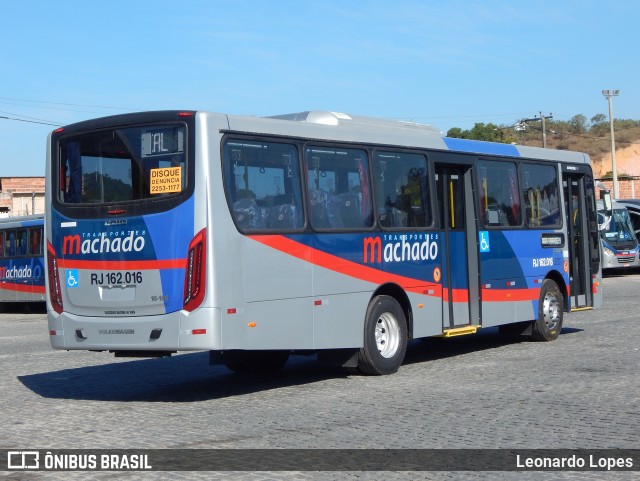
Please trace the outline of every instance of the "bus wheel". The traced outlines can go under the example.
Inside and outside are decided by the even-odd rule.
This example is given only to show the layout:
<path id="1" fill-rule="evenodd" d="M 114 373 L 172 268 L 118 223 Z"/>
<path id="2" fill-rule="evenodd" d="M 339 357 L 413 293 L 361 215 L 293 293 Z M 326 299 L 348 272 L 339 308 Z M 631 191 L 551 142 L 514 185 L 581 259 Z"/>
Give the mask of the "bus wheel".
<path id="1" fill-rule="evenodd" d="M 564 307 L 562 294 L 556 283 L 550 279 L 546 279 L 543 283 L 540 293 L 538 313 L 538 318 L 532 323 L 532 339 L 538 341 L 551 341 L 557 339 L 562 328 Z"/>
<path id="2" fill-rule="evenodd" d="M 364 329 L 364 346 L 360 351 L 358 357 L 358 369 L 365 374 L 378 375 L 391 374 L 397 371 L 402 364 L 406 351 L 408 335 L 405 314 L 398 302 L 394 298 L 387 296 L 377 296 L 370 303 L 367 310 Z"/>
<path id="3" fill-rule="evenodd" d="M 222 361 L 226 367 L 235 372 L 242 373 L 246 373 L 263 374 L 277 372 L 285 365 L 289 357 L 289 351 L 282 351 L 278 350 L 270 351 L 267 350 L 263 351 L 225 351 Z"/>

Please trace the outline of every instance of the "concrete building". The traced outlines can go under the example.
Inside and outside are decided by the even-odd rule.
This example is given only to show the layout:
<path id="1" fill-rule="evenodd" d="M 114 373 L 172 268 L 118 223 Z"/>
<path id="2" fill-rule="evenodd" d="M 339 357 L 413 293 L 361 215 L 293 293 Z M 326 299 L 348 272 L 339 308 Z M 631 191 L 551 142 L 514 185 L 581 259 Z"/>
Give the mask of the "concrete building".
<path id="1" fill-rule="evenodd" d="M 37 214 L 43 214 L 45 207 L 45 184 L 44 177 L 0 177 L 0 217 L 15 216 Z"/>

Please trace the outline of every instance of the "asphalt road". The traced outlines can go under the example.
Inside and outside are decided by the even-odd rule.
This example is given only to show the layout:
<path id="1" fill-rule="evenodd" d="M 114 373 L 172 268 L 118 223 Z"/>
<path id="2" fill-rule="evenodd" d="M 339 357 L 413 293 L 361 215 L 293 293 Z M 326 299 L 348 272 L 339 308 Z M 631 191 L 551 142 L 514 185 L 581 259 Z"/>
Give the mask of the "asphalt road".
<path id="1" fill-rule="evenodd" d="M 347 371 L 318 368 L 313 357 L 294 356 L 276 377 L 239 376 L 221 366 L 209 367 L 207 353 L 186 353 L 163 359 L 117 359 L 108 353 L 52 351 L 44 313 L 7 312 L 0 315 L 0 449 L 135 449 L 346 448 L 508 449 L 640 449 L 640 272 L 604 278 L 605 302 L 603 309 L 568 314 L 559 340 L 545 344 L 501 336 L 492 328 L 473 336 L 410 343 L 405 363 L 396 375 L 380 377 L 361 376 Z M 640 479 L 640 472 L 325 472 L 167 472 L 144 473 L 84 472 L 80 473 L 3 471 L 0 465 L 0 479 L 236 479 L 240 480 L 339 479 Z"/>

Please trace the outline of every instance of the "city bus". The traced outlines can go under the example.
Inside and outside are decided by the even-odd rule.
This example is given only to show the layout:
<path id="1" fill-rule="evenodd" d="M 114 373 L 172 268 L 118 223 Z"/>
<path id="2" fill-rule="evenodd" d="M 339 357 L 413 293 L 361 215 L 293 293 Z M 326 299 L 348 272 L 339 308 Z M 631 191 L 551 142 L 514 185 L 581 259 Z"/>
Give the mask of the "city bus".
<path id="1" fill-rule="evenodd" d="M 597 202 L 598 215 L 602 246 L 602 267 L 603 271 L 627 268 L 634 268 L 640 266 L 639 243 L 633 223 L 638 214 L 633 214 L 633 218 L 624 200 L 612 200 L 609 208 L 605 207 L 602 201 Z M 628 207 L 634 208 L 631 202 Z"/>
<path id="2" fill-rule="evenodd" d="M 26 216 L 6 217 L 0 218 L 0 303 L 4 306 L 8 303 L 26 302 L 31 303 L 45 303 L 44 236 L 44 215 L 31 215 Z"/>
<path id="3" fill-rule="evenodd" d="M 410 339 L 467 335 L 492 326 L 546 342 L 558 338 L 566 312 L 600 307 L 602 300 L 600 254 L 592 169 L 586 154 L 450 138 L 430 126 L 321 111 L 310 111 L 264 118 L 197 111 L 160 111 L 128 114 L 90 120 L 59 128 L 49 134 L 46 171 L 47 307 L 50 339 L 53 349 L 111 351 L 117 356 L 167 356 L 180 351 L 208 350 L 210 364 L 223 364 L 235 371 L 269 371 L 281 368 L 292 353 L 316 354 L 320 363 L 358 368 L 363 374 L 391 374 L 400 368 Z"/>

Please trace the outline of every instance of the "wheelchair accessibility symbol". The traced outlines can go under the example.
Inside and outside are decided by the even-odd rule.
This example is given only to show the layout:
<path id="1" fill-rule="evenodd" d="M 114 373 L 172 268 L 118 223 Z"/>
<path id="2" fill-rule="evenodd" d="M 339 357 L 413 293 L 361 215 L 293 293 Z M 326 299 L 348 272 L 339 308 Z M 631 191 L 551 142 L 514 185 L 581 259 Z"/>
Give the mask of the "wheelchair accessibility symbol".
<path id="1" fill-rule="evenodd" d="M 79 287 L 79 282 L 78 278 L 79 278 L 77 269 L 68 269 L 66 272 L 66 282 L 67 288 L 75 288 Z"/>
<path id="2" fill-rule="evenodd" d="M 479 238 L 480 252 L 482 253 L 486 252 L 490 252 L 490 245 L 489 240 L 488 231 L 480 231 L 479 234 Z"/>

